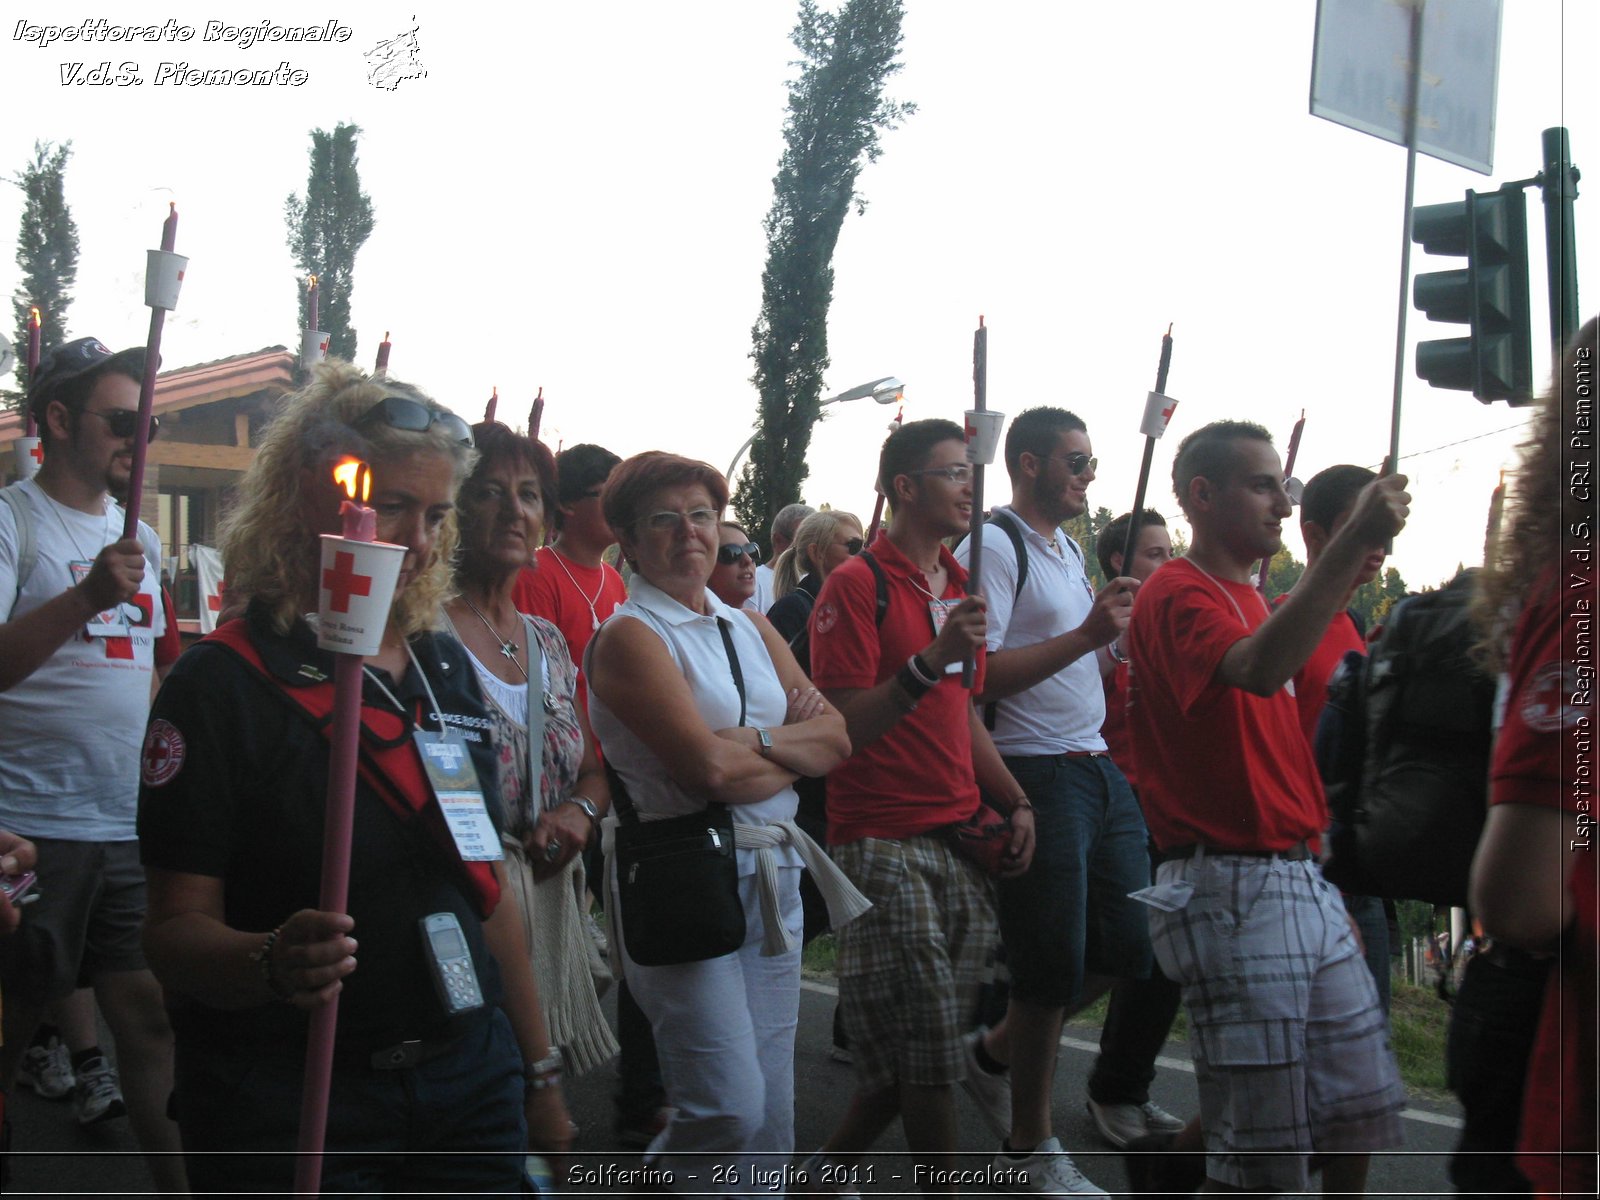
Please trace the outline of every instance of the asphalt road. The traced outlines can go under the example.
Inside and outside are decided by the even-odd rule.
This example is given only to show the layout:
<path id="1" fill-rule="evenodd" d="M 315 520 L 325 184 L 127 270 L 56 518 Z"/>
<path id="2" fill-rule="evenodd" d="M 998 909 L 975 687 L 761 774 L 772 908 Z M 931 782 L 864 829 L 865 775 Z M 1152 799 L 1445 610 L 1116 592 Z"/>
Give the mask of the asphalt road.
<path id="1" fill-rule="evenodd" d="M 124 1118 L 85 1130 L 75 1124 L 69 1102 L 49 1103 L 20 1088 L 11 1099 L 16 1136 L 10 1195 L 120 1195 L 150 1193 L 153 1185 Z M 807 980 L 802 993 L 796 1068 L 796 1131 L 802 1157 L 828 1136 L 853 1087 L 853 1070 L 828 1058 L 834 997 L 831 983 Z M 1451 1103 L 1414 1100 L 1405 1120 L 1406 1150 L 1381 1156 L 1373 1163 L 1369 1193 L 1375 1196 L 1453 1195 L 1446 1174 L 1448 1152 L 1456 1139 L 1460 1112 Z M 1096 1049 L 1097 1030 L 1068 1027 L 1060 1053 L 1054 1096 L 1054 1129 L 1086 1175 L 1110 1192 L 1126 1194 L 1127 1180 L 1121 1156 L 1101 1143 L 1084 1106 L 1084 1086 Z M 640 1167 L 639 1156 L 615 1151 L 611 1133 L 612 1070 L 607 1066 L 568 1084 L 569 1107 L 581 1130 L 577 1153 L 569 1165 L 570 1191 L 594 1195 L 635 1195 L 639 1189 L 618 1185 L 615 1170 Z M 873 1196 L 916 1192 L 903 1138 L 896 1127 L 886 1135 L 878 1155 L 863 1167 L 862 1192 Z M 1185 1045 L 1169 1042 L 1151 1097 L 1167 1110 L 1187 1117 L 1197 1108 L 1197 1092 Z M 951 1166 L 978 1171 L 994 1156 L 987 1128 L 967 1097 L 960 1095 L 958 1115 L 964 1144 L 972 1150 L 953 1157 Z M 782 1163 L 773 1163 L 772 1180 L 753 1190 L 774 1193 L 781 1189 Z"/>

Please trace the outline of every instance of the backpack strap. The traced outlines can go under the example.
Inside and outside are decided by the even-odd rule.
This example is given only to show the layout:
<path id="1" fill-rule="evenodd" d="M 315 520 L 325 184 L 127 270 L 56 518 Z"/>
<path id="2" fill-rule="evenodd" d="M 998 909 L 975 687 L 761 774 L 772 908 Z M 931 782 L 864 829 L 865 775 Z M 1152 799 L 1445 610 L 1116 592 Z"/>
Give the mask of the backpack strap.
<path id="1" fill-rule="evenodd" d="M 14 606 L 37 563 L 38 548 L 34 530 L 34 518 L 32 504 L 25 499 L 17 482 L 0 490 L 0 498 L 12 511 L 17 537 L 16 580 L 16 592 L 12 602 Z"/>
<path id="2" fill-rule="evenodd" d="M 1013 600 L 1019 597 L 1028 576 L 1029 568 L 1029 558 L 1021 532 L 1016 522 L 1007 514 L 995 511 L 985 521 L 985 525 L 998 526 L 1006 533 L 1013 547 L 1017 566 L 1017 576 Z M 1081 561 L 1081 549 L 1078 553 Z"/>
<path id="3" fill-rule="evenodd" d="M 887 575 L 871 550 L 863 549 L 858 556 L 865 561 L 875 577 L 876 591 L 875 626 L 882 628 L 889 602 L 889 589 Z"/>

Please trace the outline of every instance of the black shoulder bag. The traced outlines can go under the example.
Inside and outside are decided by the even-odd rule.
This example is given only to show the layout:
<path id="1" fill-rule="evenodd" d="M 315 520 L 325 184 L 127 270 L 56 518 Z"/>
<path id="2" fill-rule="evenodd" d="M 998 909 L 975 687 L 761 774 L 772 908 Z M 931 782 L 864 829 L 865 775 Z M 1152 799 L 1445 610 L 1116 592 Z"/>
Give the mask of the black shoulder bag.
<path id="1" fill-rule="evenodd" d="M 622 937 L 629 957 L 640 966 L 672 965 L 720 957 L 738 949 L 745 941 L 746 919 L 739 892 L 733 823 L 728 805 L 709 801 L 703 811 L 647 822 L 641 821 L 621 779 L 608 758 L 605 763 L 618 820 L 613 846 Z M 717 621 L 741 705 L 739 726 L 747 719 L 745 685 L 726 619 Z"/>

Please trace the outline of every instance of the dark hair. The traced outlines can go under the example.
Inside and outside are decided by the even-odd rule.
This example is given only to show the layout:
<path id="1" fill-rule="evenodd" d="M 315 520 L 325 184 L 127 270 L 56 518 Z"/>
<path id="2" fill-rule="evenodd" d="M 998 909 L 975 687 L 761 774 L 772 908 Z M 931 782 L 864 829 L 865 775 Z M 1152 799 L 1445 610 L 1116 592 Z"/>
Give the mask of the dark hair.
<path id="1" fill-rule="evenodd" d="M 1264 427 L 1252 422 L 1224 420 L 1210 423 L 1186 436 L 1179 446 L 1172 469 L 1173 489 L 1180 507 L 1188 513 L 1187 491 L 1194 478 L 1204 478 L 1220 484 L 1228 478 L 1236 463 L 1234 443 L 1247 438 L 1260 440 L 1272 445 L 1272 437 Z"/>
<path id="2" fill-rule="evenodd" d="M 544 444 L 536 439 L 517 433 L 501 422 L 481 422 L 472 427 L 474 444 L 479 456 L 473 471 L 463 483 L 463 489 L 469 487 L 488 470 L 509 462 L 532 470 L 537 479 L 542 503 L 547 517 L 554 506 L 553 499 L 558 493 L 558 472 L 555 458 Z"/>
<path id="3" fill-rule="evenodd" d="M 1025 452 L 1044 459 L 1055 447 L 1057 437 L 1063 433 L 1078 431 L 1087 432 L 1086 424 L 1073 413 L 1058 407 L 1041 406 L 1024 411 L 1013 420 L 1007 433 L 1004 446 L 1004 460 L 1008 474 L 1014 482 L 1021 476 L 1020 457 Z"/>
<path id="4" fill-rule="evenodd" d="M 728 519 L 724 519 L 719 522 L 719 528 L 736 530 L 739 534 L 749 540 L 750 536 L 742 524 L 737 521 Z"/>
<path id="5" fill-rule="evenodd" d="M 559 531 L 563 516 L 560 507 L 573 505 L 595 486 L 604 484 L 611 471 L 622 461 L 618 455 L 598 445 L 584 443 L 565 449 L 555 458 L 559 489 L 556 495 L 556 503 L 547 505 L 553 516 L 555 526 Z"/>
<path id="6" fill-rule="evenodd" d="M 30 404 L 36 416 L 38 435 L 45 450 L 49 449 L 52 437 L 45 414 L 51 402 L 59 402 L 68 410 L 75 425 L 86 406 L 89 398 L 101 379 L 118 374 L 142 385 L 142 362 L 118 354 L 92 370 L 68 379 L 31 398 Z"/>
<path id="7" fill-rule="evenodd" d="M 707 463 L 660 451 L 647 451 L 621 462 L 610 474 L 601 497 L 604 515 L 614 532 L 620 533 L 627 530 L 642 516 L 639 507 L 648 495 L 663 488 L 699 484 L 706 488 L 719 515 L 727 505 L 729 496 L 726 482 L 721 474 Z"/>
<path id="8" fill-rule="evenodd" d="M 1101 529 L 1096 537 L 1095 553 L 1102 572 L 1108 579 L 1119 573 L 1113 570 L 1111 555 L 1122 553 L 1126 546 L 1127 534 L 1133 515 L 1131 511 L 1116 518 Z M 1141 511 L 1140 529 L 1151 527 L 1166 528 L 1166 522 L 1162 514 L 1153 509 L 1147 508 Z M 1125 561 L 1123 566 L 1124 572 L 1128 565 Z"/>
<path id="9" fill-rule="evenodd" d="M 1301 502 L 1300 520 L 1302 524 L 1313 522 L 1328 532 L 1336 520 L 1353 502 L 1358 493 L 1378 476 L 1368 468 L 1350 464 L 1339 464 L 1324 469 L 1315 475 L 1306 483 Z"/>
<path id="10" fill-rule="evenodd" d="M 965 442 L 964 432 L 961 426 L 951 421 L 942 419 L 924 419 L 900 425 L 885 441 L 881 450 L 878 478 L 878 488 L 888 499 L 893 500 L 893 482 L 895 478 L 926 466 L 934 446 L 949 440 Z"/>

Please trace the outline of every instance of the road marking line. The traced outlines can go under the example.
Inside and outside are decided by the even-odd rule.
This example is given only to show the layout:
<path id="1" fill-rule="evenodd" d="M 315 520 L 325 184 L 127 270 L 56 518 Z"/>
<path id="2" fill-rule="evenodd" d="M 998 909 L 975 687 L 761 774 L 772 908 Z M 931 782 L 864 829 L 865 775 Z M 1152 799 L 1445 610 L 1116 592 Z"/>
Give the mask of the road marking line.
<path id="1" fill-rule="evenodd" d="M 1407 1108 L 1400 1113 L 1403 1118 L 1422 1123 L 1453 1129 L 1460 1129 L 1464 1127 L 1462 1119 L 1455 1116 L 1411 1108 Z M 1190 1074 L 1194 1074 L 1194 1065 L 1187 1060 L 1161 1055 L 1155 1060 L 1157 1066 Z M 1059 1039 L 1061 1047 L 1098 1054 L 1099 1043 L 1064 1035 Z M 837 997 L 838 991 L 836 986 L 809 979 L 802 979 L 801 989 Z"/>

